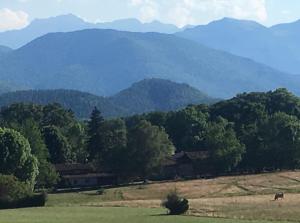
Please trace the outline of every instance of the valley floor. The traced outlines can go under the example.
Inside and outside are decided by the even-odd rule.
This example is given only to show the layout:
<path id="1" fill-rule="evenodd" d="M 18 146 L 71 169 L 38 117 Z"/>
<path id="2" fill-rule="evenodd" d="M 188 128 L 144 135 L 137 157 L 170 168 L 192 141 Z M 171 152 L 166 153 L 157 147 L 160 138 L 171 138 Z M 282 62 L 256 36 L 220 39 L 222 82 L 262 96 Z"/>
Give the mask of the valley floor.
<path id="1" fill-rule="evenodd" d="M 103 195 L 97 195 L 96 191 L 88 191 L 75 193 L 53 194 L 49 195 L 49 200 L 46 208 L 39 208 L 12 210 L 4 210 L 0 211 L 0 223 L 74 223 L 81 222 L 92 223 L 97 222 L 102 223 L 128 222 L 132 223 L 136 222 L 163 223 L 198 222 L 215 223 L 228 222 L 237 223 L 241 222 L 248 223 L 250 219 L 252 223 L 265 222 L 299 222 L 300 218 L 300 172 L 295 171 L 291 172 L 285 172 L 243 176 L 222 177 L 214 179 L 158 183 L 144 185 L 106 189 Z M 191 208 L 187 216 L 166 216 L 166 211 L 160 207 L 161 201 L 167 193 L 175 188 L 182 195 L 189 199 Z M 279 191 L 285 192 L 285 199 L 274 202 L 274 193 Z"/>
<path id="2" fill-rule="evenodd" d="M 209 218 L 186 216 L 171 216 L 165 215 L 165 210 L 160 209 L 142 208 L 130 208 L 118 207 L 110 208 L 88 207 L 47 207 L 43 208 L 40 208 L 0 211 L 0 222 L 3 223 L 197 223 L 270 223 L 270 221 L 251 221 L 235 219 Z M 275 223 L 277 222 L 271 221 Z"/>

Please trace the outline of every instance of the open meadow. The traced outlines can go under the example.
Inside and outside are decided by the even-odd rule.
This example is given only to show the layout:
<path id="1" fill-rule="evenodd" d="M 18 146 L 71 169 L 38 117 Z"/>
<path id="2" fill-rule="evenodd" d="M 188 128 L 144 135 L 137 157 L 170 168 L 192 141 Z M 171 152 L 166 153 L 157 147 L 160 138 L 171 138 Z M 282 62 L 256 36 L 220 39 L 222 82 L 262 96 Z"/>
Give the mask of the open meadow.
<path id="1" fill-rule="evenodd" d="M 116 208 L 80 207 L 48 207 L 44 208 L 40 208 L 16 210 L 0 211 L 0 222 L 3 223 L 197 223 L 270 223 L 267 221 L 247 221 L 235 219 L 202 218 L 187 216 L 169 216 L 165 215 L 165 211 L 161 209 L 139 208 Z"/>
<path id="2" fill-rule="evenodd" d="M 209 179 L 158 183 L 106 189 L 102 195 L 97 195 L 97 191 L 90 191 L 55 194 L 50 194 L 49 199 L 45 208 L 37 208 L 13 210 L 4 210 L 0 211 L 0 223 L 69 223 L 84 222 L 88 223 L 97 222 L 103 223 L 128 222 L 173 222 L 205 222 L 209 223 L 230 222 L 242 222 L 246 223 L 250 220 L 255 220 L 252 222 L 299 222 L 300 216 L 300 172 L 295 171 L 293 172 L 286 172 L 241 176 L 220 177 L 215 179 Z M 187 216 L 166 216 L 166 211 L 160 207 L 161 201 L 168 192 L 175 189 L 189 199 L 191 208 Z M 285 192 L 284 200 L 274 201 L 274 193 L 279 191 Z"/>

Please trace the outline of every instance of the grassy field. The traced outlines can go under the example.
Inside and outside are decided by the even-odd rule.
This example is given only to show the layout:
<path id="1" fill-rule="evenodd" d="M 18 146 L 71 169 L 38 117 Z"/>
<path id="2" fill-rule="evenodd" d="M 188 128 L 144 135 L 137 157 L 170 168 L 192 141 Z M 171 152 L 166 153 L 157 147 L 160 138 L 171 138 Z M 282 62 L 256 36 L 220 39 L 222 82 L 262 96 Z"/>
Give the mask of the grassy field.
<path id="1" fill-rule="evenodd" d="M 222 177 L 214 179 L 174 182 L 156 183 L 145 185 L 106 189 L 103 195 L 97 195 L 96 191 L 90 191 L 74 193 L 54 194 L 49 195 L 49 200 L 46 208 L 30 209 L 10 210 L 0 211 L 0 223 L 37 223 L 56 223 L 81 222 L 92 223 L 97 222 L 101 223 L 128 222 L 175 222 L 199 222 L 216 223 L 231 222 L 235 223 L 242 222 L 247 223 L 247 220 L 255 220 L 252 222 L 289 222 L 299 222 L 300 218 L 300 172 L 288 172 L 230 177 Z M 181 194 L 189 199 L 191 208 L 188 216 L 180 217 L 175 217 L 165 216 L 166 211 L 160 207 L 161 201 L 169 191 L 176 189 Z M 274 201 L 274 193 L 280 191 L 285 191 L 285 199 L 278 201 Z"/>
<path id="2" fill-rule="evenodd" d="M 38 208 L 28 209 L 12 210 L 0 211 L 0 222 L 3 223 L 271 223 L 267 221 L 250 221 L 215 218 L 203 218 L 187 216 L 169 216 L 165 215 L 165 210 L 160 209 L 140 208 L 108 208 L 86 207 L 48 207 L 44 208 Z"/>

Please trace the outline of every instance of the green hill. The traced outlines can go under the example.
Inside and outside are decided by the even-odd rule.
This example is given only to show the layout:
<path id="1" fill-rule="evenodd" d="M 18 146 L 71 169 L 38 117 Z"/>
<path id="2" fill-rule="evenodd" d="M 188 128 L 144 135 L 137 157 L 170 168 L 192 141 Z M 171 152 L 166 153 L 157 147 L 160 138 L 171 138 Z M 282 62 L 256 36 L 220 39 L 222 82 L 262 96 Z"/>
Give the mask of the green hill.
<path id="1" fill-rule="evenodd" d="M 94 107 L 99 108 L 105 117 L 112 117 L 125 116 L 133 114 L 139 114 L 144 112 L 157 111 L 167 111 L 179 109 L 190 104 L 211 103 L 217 100 L 207 96 L 198 90 L 185 84 L 180 84 L 165 80 L 157 79 L 151 79 L 136 83 L 131 87 L 111 97 L 103 97 L 94 95 L 87 93 L 74 90 L 37 90 L 19 91 L 7 93 L 0 95 L 0 106 L 6 106 L 11 104 L 20 102 L 41 104 L 58 103 L 68 109 L 72 109 L 78 118 L 88 118 Z"/>
<path id="2" fill-rule="evenodd" d="M 0 106 L 6 106 L 15 103 L 32 103 L 44 105 L 51 103 L 58 103 L 62 105 L 62 106 L 75 112 L 76 116 L 80 118 L 87 118 L 92 110 L 95 106 L 99 108 L 106 116 L 116 116 L 123 113 L 121 109 L 117 108 L 113 105 L 106 99 L 103 97 L 97 96 L 87 93 L 77 91 L 73 90 L 30 90 L 26 91 L 20 91 L 12 92 L 0 95 Z"/>
<path id="3" fill-rule="evenodd" d="M 176 84 L 172 81 L 159 79 L 147 79 L 134 84 L 129 88 L 111 97 L 110 100 L 116 105 L 126 108 L 130 115 L 133 114 L 142 113 L 152 111 L 165 111 L 176 110 L 180 108 L 184 107 L 190 104 L 199 104 L 203 103 L 208 104 L 218 101 L 210 97 L 196 89 L 186 84 Z"/>

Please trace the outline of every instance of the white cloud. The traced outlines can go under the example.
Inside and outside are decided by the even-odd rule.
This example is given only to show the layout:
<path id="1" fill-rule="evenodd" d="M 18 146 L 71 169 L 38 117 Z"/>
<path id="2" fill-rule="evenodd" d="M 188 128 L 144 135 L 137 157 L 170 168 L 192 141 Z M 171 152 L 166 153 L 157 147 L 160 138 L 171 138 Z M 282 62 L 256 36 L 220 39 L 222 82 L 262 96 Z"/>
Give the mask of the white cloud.
<path id="1" fill-rule="evenodd" d="M 140 19 L 144 22 L 148 22 L 153 20 L 159 17 L 159 3 L 158 3 L 154 0 L 130 0 L 130 2 L 131 6 L 140 8 L 139 9 L 139 15 Z"/>
<path id="2" fill-rule="evenodd" d="M 29 24 L 28 18 L 28 14 L 22 11 L 14 11 L 7 8 L 2 8 L 4 9 L 0 9 L 0 31 L 3 31 L 12 29 L 16 29 L 24 27 Z"/>
<path id="3" fill-rule="evenodd" d="M 140 14 L 140 19 L 145 20 L 154 19 L 158 19 L 163 21 L 177 24 L 179 26 L 183 26 L 187 24 L 201 24 L 206 23 L 212 20 L 219 19 L 225 17 L 231 17 L 239 19 L 249 19 L 263 22 L 267 20 L 266 0 L 129 0 L 131 6 L 137 8 Z"/>
<path id="4" fill-rule="evenodd" d="M 142 0 L 131 0 L 130 3 L 132 6 L 138 6 L 144 3 L 144 1 Z"/>

